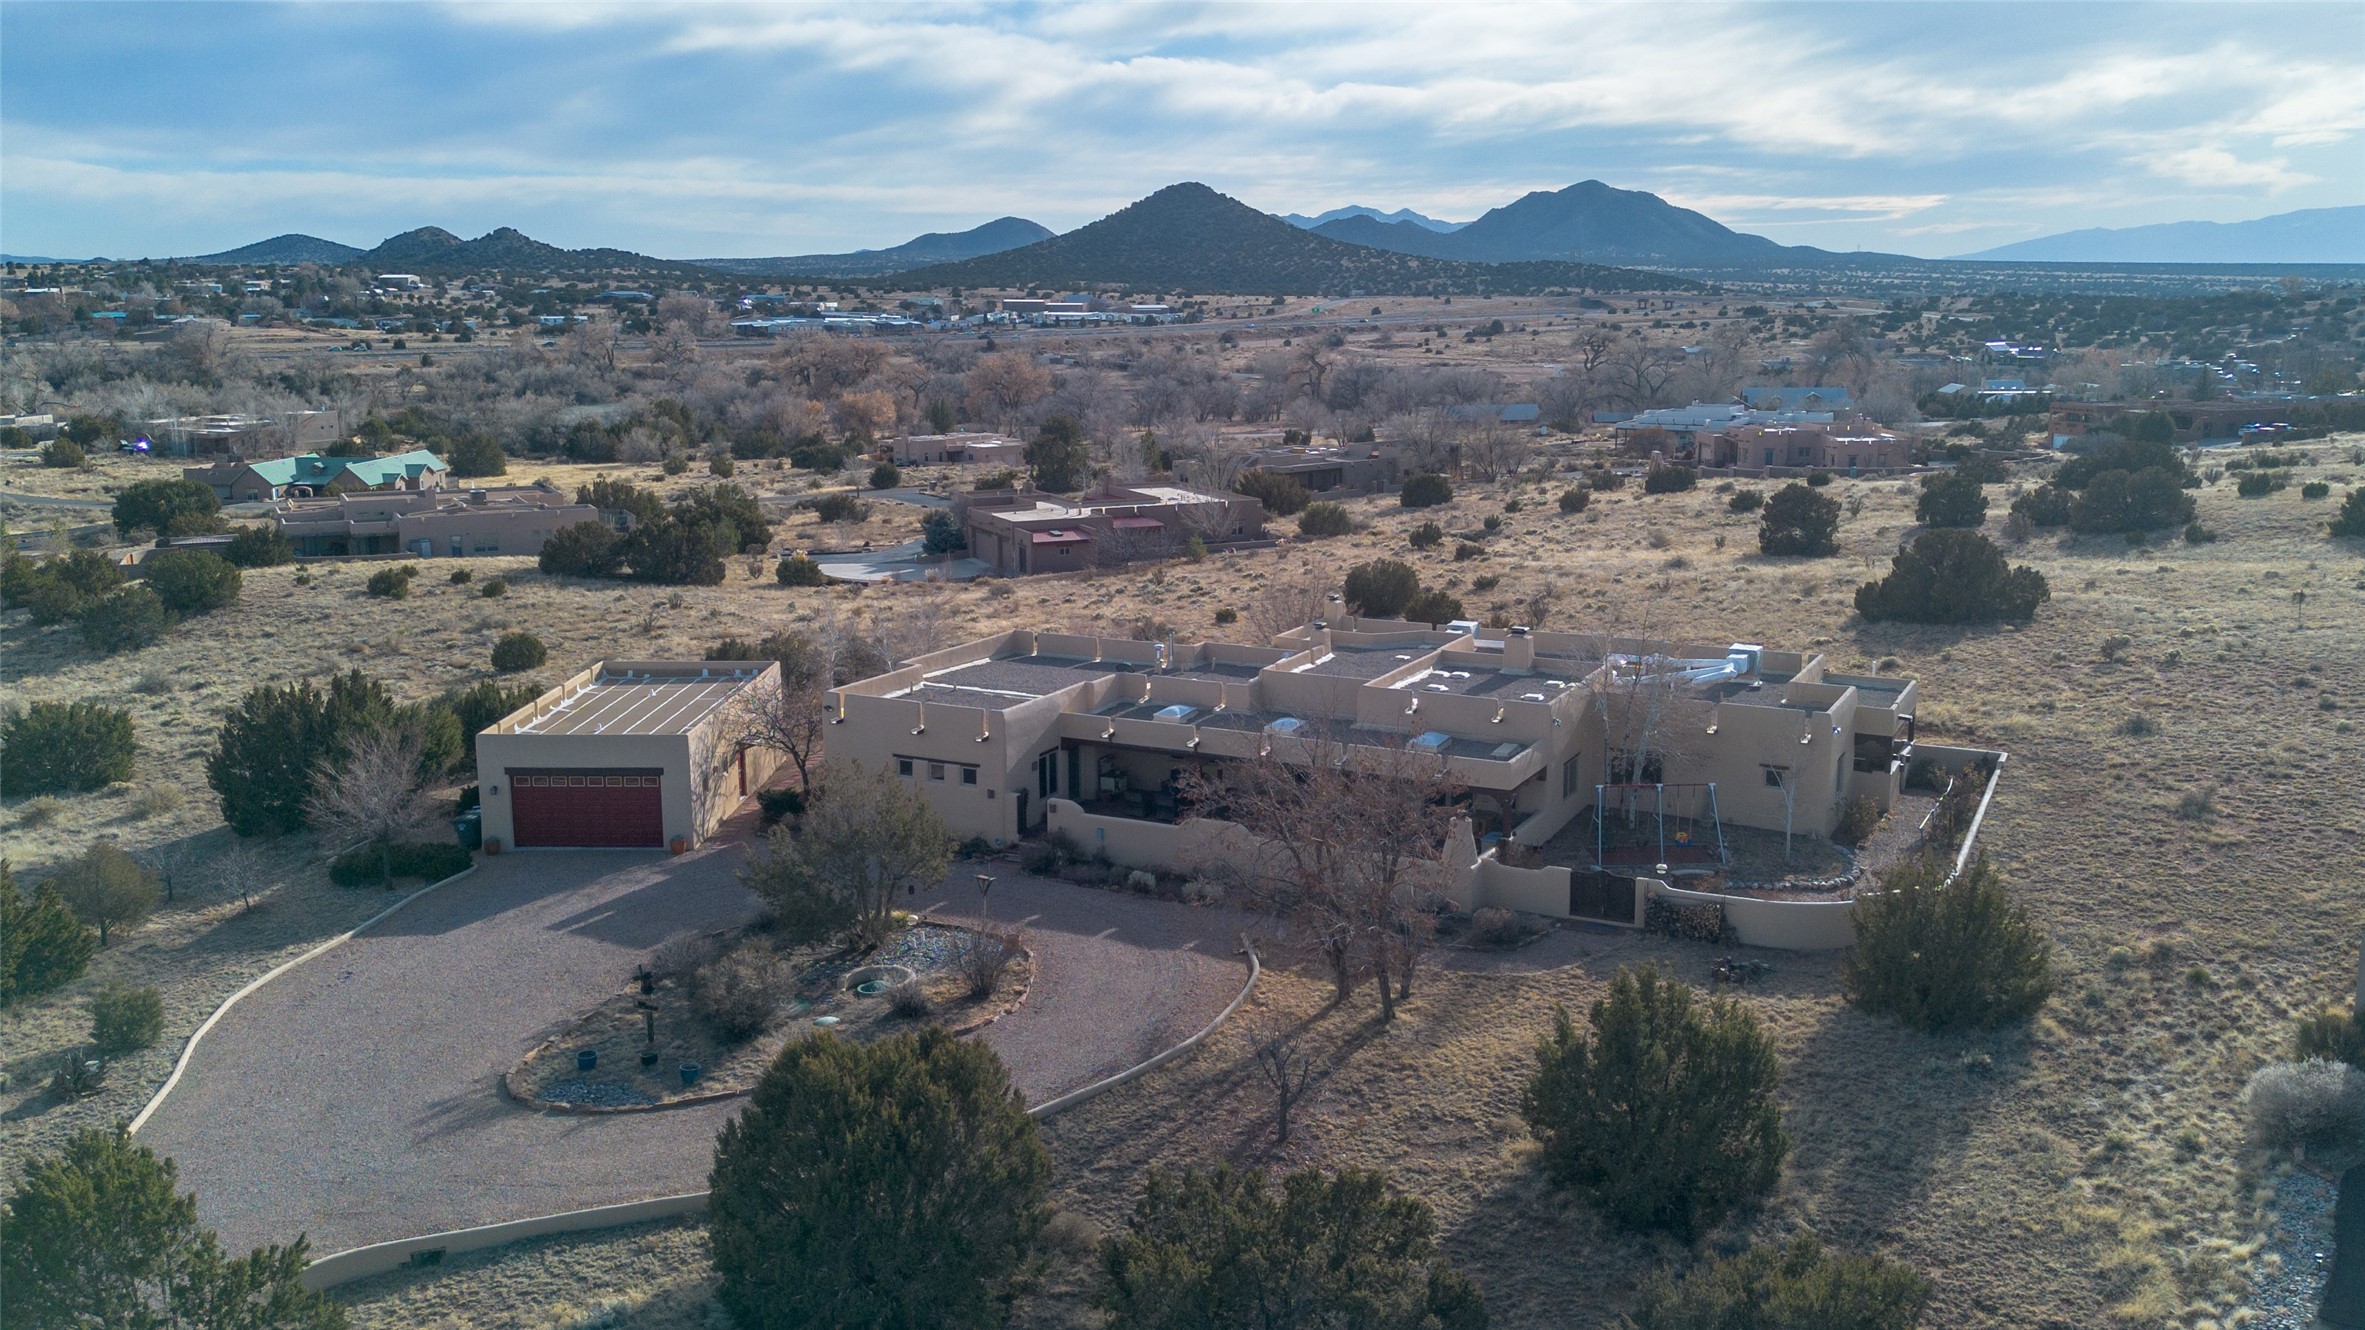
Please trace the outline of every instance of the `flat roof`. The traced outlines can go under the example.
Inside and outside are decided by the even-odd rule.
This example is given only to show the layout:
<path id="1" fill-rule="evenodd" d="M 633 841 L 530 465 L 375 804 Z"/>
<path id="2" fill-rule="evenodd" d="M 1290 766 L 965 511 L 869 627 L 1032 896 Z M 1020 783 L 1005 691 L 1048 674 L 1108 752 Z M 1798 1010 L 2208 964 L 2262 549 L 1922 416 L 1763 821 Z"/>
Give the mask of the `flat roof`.
<path id="1" fill-rule="evenodd" d="M 1096 661 L 1073 657 L 1037 654 L 975 661 L 927 675 L 913 692 L 947 690 L 991 697 L 1003 702 L 1037 698 L 1056 693 L 1095 678 L 1116 673 L 1147 673 L 1146 666 L 1120 661 Z"/>
<path id="2" fill-rule="evenodd" d="M 1440 663 L 1390 687 L 1399 690 L 1428 693 L 1451 693 L 1472 696 L 1507 694 L 1522 700 L 1549 701 L 1583 682 L 1544 672 L 1514 672 L 1497 667 L 1460 668 L 1460 661 L 1453 657 L 1440 657 Z"/>
<path id="3" fill-rule="evenodd" d="M 1335 646 L 1309 664 L 1295 668 L 1294 672 L 1367 680 L 1375 678 L 1434 654 L 1439 648 L 1438 644 L 1417 643 L 1398 646 L 1370 647 Z"/>
<path id="4" fill-rule="evenodd" d="M 590 681 L 573 688 L 553 706 L 515 726 L 513 733 L 545 735 L 664 735 L 688 733 L 729 698 L 761 675 L 768 665 L 757 662 L 720 662 L 610 671 L 604 668 Z"/>

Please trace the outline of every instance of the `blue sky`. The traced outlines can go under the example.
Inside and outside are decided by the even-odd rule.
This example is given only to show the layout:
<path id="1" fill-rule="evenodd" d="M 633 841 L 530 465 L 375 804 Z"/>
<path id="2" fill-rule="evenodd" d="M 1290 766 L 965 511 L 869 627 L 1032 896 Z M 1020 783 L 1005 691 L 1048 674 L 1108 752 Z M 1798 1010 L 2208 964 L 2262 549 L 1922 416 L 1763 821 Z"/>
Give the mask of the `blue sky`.
<path id="1" fill-rule="evenodd" d="M 362 245 L 429 223 L 471 236 L 504 224 L 564 246 L 610 245 L 670 257 L 781 254 L 875 247 L 1012 213 L 1068 230 L 1167 183 L 1194 178 L 1274 213 L 1361 203 L 1463 220 L 1526 192 L 1593 178 L 1654 193 L 1783 242 L 1940 256 L 2079 227 L 2240 218 L 2365 201 L 2365 5 L 1882 4 L 1758 5 L 1057 5 L 123 4 L 13 0 L 0 7 L 0 249 L 22 254 L 198 254 L 293 230 Z"/>

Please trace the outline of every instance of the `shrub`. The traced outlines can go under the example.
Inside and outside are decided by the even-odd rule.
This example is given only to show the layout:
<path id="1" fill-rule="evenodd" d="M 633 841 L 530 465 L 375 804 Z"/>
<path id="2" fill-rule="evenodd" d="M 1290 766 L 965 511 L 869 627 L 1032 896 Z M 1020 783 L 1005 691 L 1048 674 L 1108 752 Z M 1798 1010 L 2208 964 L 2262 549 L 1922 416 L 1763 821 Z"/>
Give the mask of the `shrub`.
<path id="1" fill-rule="evenodd" d="M 348 737 L 392 718 L 393 704 L 383 688 L 356 670 L 332 679 L 325 693 L 306 684 L 253 687 L 224 719 L 207 766 L 208 782 L 220 797 L 224 819 L 238 835 L 281 834 L 300 829 L 318 765 L 341 757 Z"/>
<path id="2" fill-rule="evenodd" d="M 1687 491 L 1696 487 L 1698 474 L 1693 468 L 1679 465 L 1668 465 L 1654 468 L 1646 474 L 1643 487 L 1645 494 L 1661 494 Z"/>
<path id="3" fill-rule="evenodd" d="M 1766 500 L 1763 492 L 1755 489 L 1742 489 L 1734 493 L 1728 500 L 1728 511 L 1737 514 L 1744 514 L 1757 511 L 1764 507 Z"/>
<path id="4" fill-rule="evenodd" d="M 2282 488 L 2281 478 L 2265 471 L 2253 471 L 2239 477 L 2237 484 L 2237 494 L 2243 498 L 2264 497 Z"/>
<path id="5" fill-rule="evenodd" d="M 1444 475 L 1432 473 L 1417 473 L 1405 478 L 1400 491 L 1400 504 L 1406 508 L 1422 508 L 1441 505 L 1451 502 L 1453 495 L 1451 484 Z"/>
<path id="6" fill-rule="evenodd" d="M 1758 533 L 1762 553 L 1775 556 L 1825 557 L 1837 553 L 1837 533 L 1842 507 L 1835 498 L 1818 494 L 1803 485 L 1793 483 L 1780 490 L 1766 504 Z"/>
<path id="7" fill-rule="evenodd" d="M 1501 584 L 1501 577 L 1497 574 L 1485 574 L 1472 579 L 1471 590 L 1482 593 L 1496 589 Z"/>
<path id="8" fill-rule="evenodd" d="M 0 724 L 0 792 L 12 797 L 61 791 L 87 791 L 132 778 L 137 748 L 130 712 L 87 702 L 68 703 L 37 701 Z"/>
<path id="9" fill-rule="evenodd" d="M 687 458 L 678 454 L 667 455 L 661 464 L 661 472 L 667 476 L 677 476 L 686 474 L 690 465 Z"/>
<path id="10" fill-rule="evenodd" d="M 884 490 L 893 488 L 900 484 L 901 474 L 896 464 L 890 461 L 881 461 L 872 470 L 869 477 L 869 487 L 873 490 Z"/>
<path id="11" fill-rule="evenodd" d="M 97 929 L 99 947 L 106 947 L 112 930 L 144 920 L 156 905 L 160 892 L 155 876 L 111 841 L 96 841 L 50 879 L 61 900 L 83 922 Z"/>
<path id="12" fill-rule="evenodd" d="M 2365 485 L 2351 490 L 2345 499 L 2339 513 L 2329 526 L 2329 534 L 2336 538 L 2365 538 Z"/>
<path id="13" fill-rule="evenodd" d="M 1485 546 L 1469 541 L 1457 541 L 1452 556 L 1455 562 L 1464 562 L 1483 557 L 1487 552 Z"/>
<path id="14" fill-rule="evenodd" d="M 1822 470 L 1812 470 L 1804 481 L 1807 485 L 1814 488 L 1823 488 L 1829 486 L 1833 481 L 1834 477 L 1830 472 Z"/>
<path id="15" fill-rule="evenodd" d="M 399 599 L 408 597 L 410 584 L 417 572 L 414 567 L 408 564 L 378 570 L 370 575 L 366 584 L 366 592 L 373 597 Z"/>
<path id="16" fill-rule="evenodd" d="M 47 993 L 81 976 L 97 947 L 97 934 L 74 916 L 52 883 L 41 884 L 29 900 L 20 893 L 11 867 L 0 859 L 0 1007 L 20 998 Z"/>
<path id="17" fill-rule="evenodd" d="M 547 660 L 547 649 L 538 637 L 528 632 L 519 631 L 506 634 L 497 640 L 491 653 L 491 663 L 494 670 L 500 673 L 515 673 L 537 668 Z"/>
<path id="18" fill-rule="evenodd" d="M 330 863 L 329 877 L 334 885 L 349 887 L 389 884 L 395 879 L 417 879 L 429 882 L 440 881 L 467 869 L 474 860 L 467 849 L 453 842 L 404 842 L 385 846 L 363 845 L 340 855 Z"/>
<path id="19" fill-rule="evenodd" d="M 1928 1281 L 1908 1267 L 1879 1256 L 1828 1255 L 1813 1236 L 1801 1236 L 1784 1247 L 1761 1245 L 1696 1268 L 1678 1282 L 1659 1272 L 1646 1281 L 1625 1324 L 1632 1330 L 1914 1330 L 1934 1291 Z"/>
<path id="20" fill-rule="evenodd" d="M 959 518 L 949 510 L 930 510 L 922 515 L 921 524 L 924 551 L 931 556 L 944 555 L 966 550 L 968 543 Z"/>
<path id="21" fill-rule="evenodd" d="M 806 806 L 805 793 L 797 787 L 759 790 L 757 797 L 759 803 L 761 824 L 767 828 L 785 820 L 802 816 Z"/>
<path id="22" fill-rule="evenodd" d="M 455 478 L 478 478 L 506 475 L 506 456 L 497 441 L 489 434 L 474 432 L 452 441 L 445 448 L 444 455 Z"/>
<path id="23" fill-rule="evenodd" d="M 1834 841 L 1852 848 L 1859 848 L 1869 838 L 1880 822 L 1882 814 L 1876 802 L 1870 796 L 1858 796 L 1844 803 L 1831 837 Z"/>
<path id="24" fill-rule="evenodd" d="M 2330 485 L 2326 482 L 2318 481 L 2304 483 L 2301 488 L 2301 497 L 2306 500 L 2315 500 L 2327 498 L 2330 492 Z"/>
<path id="25" fill-rule="evenodd" d="M 1621 489 L 1626 481 L 1624 476 L 1607 467 L 1598 467 L 1586 473 L 1586 483 L 1591 491 L 1615 491 Z"/>
<path id="26" fill-rule="evenodd" d="M 1855 594 L 1855 607 L 1866 620 L 1950 624 L 2029 620 L 2051 594 L 2043 576 L 2029 566 L 2009 567 L 1999 547 L 1980 532 L 1941 530 L 1926 531 L 1894 557 L 1890 573 L 1882 580 L 1862 585 Z"/>
<path id="27" fill-rule="evenodd" d="M 1915 520 L 1929 526 L 1943 528 L 1978 528 L 1986 518 L 1988 503 L 1978 476 L 1958 472 L 1929 478 L 1917 502 Z"/>
<path id="28" fill-rule="evenodd" d="M 85 603 L 75 616 L 77 628 L 88 648 L 106 654 L 140 649 L 160 641 L 171 625 L 171 617 L 155 589 L 134 584 Z"/>
<path id="29" fill-rule="evenodd" d="M 538 558 L 539 570 L 547 575 L 592 578 L 613 577 L 622 565 L 622 537 L 603 522 L 587 520 L 559 529 L 545 541 Z"/>
<path id="30" fill-rule="evenodd" d="M 18 811 L 17 822 L 24 827 L 38 827 L 50 824 L 63 814 L 66 808 L 65 802 L 53 796 L 42 795 L 26 800 Z"/>
<path id="31" fill-rule="evenodd" d="M 170 548 L 154 552 L 144 563 L 146 585 L 154 591 L 167 611 L 180 616 L 197 616 L 236 604 L 243 581 L 238 567 L 223 558 L 207 551 Z"/>
<path id="32" fill-rule="evenodd" d="M 2183 537 L 2187 544 L 2200 544 L 2213 543 L 2219 538 L 2216 532 L 2197 521 L 2188 524 L 2184 530 Z"/>
<path id="33" fill-rule="evenodd" d="M 29 608 L 34 624 L 45 626 L 70 620 L 92 601 L 124 585 L 126 578 L 114 561 L 95 550 L 78 550 L 38 563 L 8 551 L 6 581 L 0 583 L 9 605 Z"/>
<path id="34" fill-rule="evenodd" d="M 1441 544 L 1445 537 L 1444 529 L 1436 522 L 1432 520 L 1422 522 L 1408 533 L 1407 539 L 1410 546 L 1417 550 L 1425 550 L 1433 548 Z"/>
<path id="35" fill-rule="evenodd" d="M 1213 617 L 1214 621 L 1218 626 L 1235 624 L 1239 618 L 1239 611 L 1235 608 L 1226 606 L 1215 609 Z"/>
<path id="36" fill-rule="evenodd" d="M 1339 536 L 1352 533 L 1353 521 L 1347 509 L 1339 503 L 1326 501 L 1308 505 L 1299 517 L 1298 528 L 1301 535 L 1311 538 Z"/>
<path id="37" fill-rule="evenodd" d="M 811 500 L 809 505 L 822 522 L 834 524 L 865 521 L 869 513 L 869 505 L 850 493 L 840 491 L 823 495 Z"/>
<path id="38" fill-rule="evenodd" d="M 1343 599 L 1357 614 L 1377 618 L 1396 618 L 1420 589 L 1418 572 L 1409 565 L 1393 559 L 1380 559 L 1356 565 L 1347 571 L 1343 586 Z"/>
<path id="39" fill-rule="evenodd" d="M 1332 1177 L 1313 1167 L 1290 1173 L 1274 1188 L 1261 1173 L 1220 1166 L 1206 1171 L 1152 1169 L 1128 1225 L 1101 1244 L 1101 1276 L 1090 1300 L 1114 1330 L 1184 1330 L 1188 1327 L 1351 1326 L 1380 1330 L 1478 1330 L 1488 1322 L 1482 1296 L 1436 1249 L 1436 1217 L 1418 1197 L 1392 1196 L 1381 1173 L 1346 1168 Z"/>
<path id="40" fill-rule="evenodd" d="M 1851 1002 L 1865 1010 L 1891 1014 L 1910 1027 L 1931 1033 L 1960 1028 L 1994 1028 L 2027 1020 L 2042 1006 L 2053 990 L 2049 943 L 2009 894 L 1984 854 L 1950 883 L 1943 859 L 1929 855 L 1900 866 L 1883 878 L 1880 893 L 1860 896 L 1854 920 L 1856 949 L 1844 966 L 1843 981 Z"/>
<path id="41" fill-rule="evenodd" d="M 967 995 L 974 1000 L 990 999 L 1000 990 L 1010 968 L 1023 948 L 1017 931 L 1000 932 L 962 930 L 955 935 L 953 949 L 955 967 L 967 984 Z"/>
<path id="42" fill-rule="evenodd" d="M 2254 1142 L 2273 1150 L 2306 1150 L 2342 1156 L 2365 1147 L 2365 1072 L 2344 1062 L 2313 1058 L 2303 1061 L 2270 1064 L 2253 1073 L 2244 1090 L 2243 1103 Z"/>
<path id="43" fill-rule="evenodd" d="M 479 587 L 479 597 L 490 599 L 504 596 L 508 588 L 508 584 L 505 578 L 497 576 L 489 579 Z"/>
<path id="44" fill-rule="evenodd" d="M 2105 471 L 2092 477 L 2070 505 L 2069 525 L 2081 533 L 2142 532 L 2170 526 L 2180 526 L 2194 519 L 2195 506 L 2192 496 L 2182 488 L 2178 472 L 2164 467 L 2150 467 L 2137 472 Z"/>
<path id="45" fill-rule="evenodd" d="M 2054 484 L 2045 484 L 2026 492 L 2014 500 L 2010 509 L 2011 513 L 2024 517 L 2033 525 L 2040 528 L 2060 527 L 2069 523 L 2075 496 L 2069 491 Z"/>
<path id="46" fill-rule="evenodd" d="M 825 585 L 829 579 L 815 560 L 803 555 L 791 555 L 781 559 L 776 566 L 775 577 L 779 585 L 789 587 L 809 587 Z"/>
<path id="47" fill-rule="evenodd" d="M 734 1043 L 756 1036 L 767 1027 L 787 989 L 788 977 L 785 965 L 769 946 L 756 942 L 724 955 L 693 973 L 689 981 L 691 1011 L 719 1040 Z"/>
<path id="48" fill-rule="evenodd" d="M 1522 944 L 1539 931 L 1531 922 L 1510 910 L 1497 907 L 1485 907 L 1476 911 L 1471 919 L 1470 940 L 1475 945 L 1492 948 L 1510 948 Z"/>
<path id="49" fill-rule="evenodd" d="M 2293 1038 L 2293 1055 L 2297 1060 L 2324 1059 L 2365 1066 L 2365 1022 L 2352 1011 L 2328 1008 L 2301 1019 L 2295 1026 Z"/>
<path id="50" fill-rule="evenodd" d="M 133 988 L 110 982 L 92 996 L 92 1044 L 102 1056 L 113 1057 L 151 1047 L 162 1034 L 163 1016 L 160 991 L 154 987 Z"/>
<path id="51" fill-rule="evenodd" d="M 707 463 L 709 475 L 716 479 L 728 479 L 734 475 L 736 467 L 734 459 L 728 452 L 717 452 L 709 456 Z"/>
<path id="52" fill-rule="evenodd" d="M 1305 509 L 1311 500 L 1308 491 L 1295 477 L 1260 471 L 1250 471 L 1243 474 L 1232 488 L 1235 492 L 1258 500 L 1269 514 L 1276 517 L 1293 515 Z"/>
<path id="53" fill-rule="evenodd" d="M 1544 1168 L 1557 1184 L 1578 1187 L 1607 1218 L 1627 1228 L 1672 1230 L 1687 1239 L 1716 1224 L 1733 1206 L 1774 1186 L 1788 1148 L 1775 1098 L 1779 1072 L 1772 1041 L 1746 1007 L 1723 999 L 1699 1003 L 1691 990 L 1656 968 L 1621 967 L 1604 998 L 1593 1003 L 1583 1033 L 1564 1007 L 1556 1013 L 1554 1029 L 1537 1046 L 1538 1067 L 1523 1093 L 1522 1113 L 1541 1145 Z"/>
<path id="54" fill-rule="evenodd" d="M 1572 487 L 1563 491 L 1557 500 L 1559 509 L 1563 514 L 1572 515 L 1583 512 L 1589 504 L 1591 491 L 1583 488 Z"/>
<path id="55" fill-rule="evenodd" d="M 294 561 L 292 546 L 276 527 L 248 526 L 238 529 L 221 555 L 236 567 L 249 568 L 286 565 Z"/>
<path id="56" fill-rule="evenodd" d="M 448 577 L 448 582 L 452 585 L 465 585 L 471 583 L 474 577 L 473 570 L 464 567 L 453 570 Z"/>
<path id="57" fill-rule="evenodd" d="M 220 503 L 211 487 L 195 480 L 178 478 L 138 481 L 119 492 L 112 506 L 112 522 L 124 538 L 141 529 L 172 536 L 203 534 L 217 527 Z"/>
<path id="58" fill-rule="evenodd" d="M 309 1252 L 302 1237 L 286 1247 L 262 1247 L 241 1258 L 225 1255 L 213 1233 L 198 1226 L 195 1194 L 178 1192 L 176 1167 L 114 1128 L 89 1128 L 71 1135 L 60 1154 L 33 1159 L 0 1213 L 0 1285 L 8 1288 L 12 1324 L 27 1330 L 66 1330 L 70 1327 L 268 1327 L 272 1330 L 342 1330 L 349 1323 L 342 1307 L 300 1283 Z"/>
<path id="59" fill-rule="evenodd" d="M 71 439 L 58 438 L 50 441 L 40 449 L 39 455 L 42 466 L 57 469 L 73 469 L 83 467 L 87 461 L 85 450 Z"/>
<path id="60" fill-rule="evenodd" d="M 1458 598 L 1440 589 L 1422 589 L 1406 602 L 1400 614 L 1406 621 L 1436 625 L 1448 623 L 1465 617 L 1463 605 Z"/>
<path id="61" fill-rule="evenodd" d="M 989 1047 L 929 1027 L 862 1046 L 822 1034 L 785 1047 L 717 1142 L 707 1221 L 720 1285 L 716 1296 L 736 1325 L 755 1330 L 822 1325 L 987 1327 L 1002 1324 L 1002 1288 L 1017 1271 L 1047 1219 L 1049 1158 L 1000 1060 Z"/>

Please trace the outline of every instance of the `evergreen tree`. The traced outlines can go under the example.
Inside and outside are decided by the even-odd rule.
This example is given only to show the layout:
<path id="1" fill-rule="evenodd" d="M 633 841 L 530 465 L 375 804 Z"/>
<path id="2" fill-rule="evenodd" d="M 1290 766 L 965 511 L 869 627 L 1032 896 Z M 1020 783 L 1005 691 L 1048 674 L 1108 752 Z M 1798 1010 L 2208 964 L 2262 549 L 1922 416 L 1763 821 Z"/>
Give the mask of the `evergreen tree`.
<path id="1" fill-rule="evenodd" d="M 1762 554 L 1781 556 L 1826 557 L 1837 553 L 1837 533 L 1842 507 L 1837 499 L 1817 493 L 1812 487 L 1794 482 L 1776 493 L 1764 506 L 1759 535 Z"/>
<path id="2" fill-rule="evenodd" d="M 10 864 L 0 859 L 0 1007 L 20 998 L 47 993 L 81 976 L 97 947 L 97 934 L 75 918 L 51 883 L 42 883 L 29 901 L 20 893 Z"/>
<path id="3" fill-rule="evenodd" d="M 1892 1014 L 1908 1026 L 1929 1032 L 1961 1028 L 1992 1028 L 2029 1019 L 2050 995 L 2054 982 L 2050 968 L 2050 946 L 1983 855 L 1950 883 L 1942 860 L 1926 856 L 1895 869 L 1882 880 L 1880 892 L 1859 898 L 1854 918 L 1856 946 L 1842 974 L 1850 1000 L 1866 1010 Z"/>

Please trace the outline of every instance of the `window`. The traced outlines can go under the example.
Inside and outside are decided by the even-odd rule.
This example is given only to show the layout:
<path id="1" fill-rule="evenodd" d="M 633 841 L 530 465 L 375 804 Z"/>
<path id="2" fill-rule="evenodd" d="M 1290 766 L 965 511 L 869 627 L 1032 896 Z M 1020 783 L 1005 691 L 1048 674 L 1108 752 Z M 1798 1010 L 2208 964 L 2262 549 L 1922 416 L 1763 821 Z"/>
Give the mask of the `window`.
<path id="1" fill-rule="evenodd" d="M 940 782 L 946 780 L 946 765 L 939 762 L 929 762 L 928 767 L 928 779 Z"/>
<path id="2" fill-rule="evenodd" d="M 1564 799 L 1578 793 L 1581 777 L 1581 754 L 1567 758 L 1562 765 L 1561 794 Z"/>
<path id="3" fill-rule="evenodd" d="M 915 770 L 914 760 L 909 758 L 897 758 L 897 765 L 898 775 L 904 778 L 909 778 L 913 777 Z"/>
<path id="4" fill-rule="evenodd" d="M 1058 750 L 1054 749 L 1041 754 L 1036 761 L 1037 783 L 1039 796 L 1046 799 L 1056 796 L 1058 788 Z"/>
<path id="5" fill-rule="evenodd" d="M 974 766 L 964 766 L 960 768 L 961 776 L 961 784 L 968 786 L 975 786 L 978 782 L 979 768 Z"/>
<path id="6" fill-rule="evenodd" d="M 1767 765 L 1763 767 L 1764 783 L 1768 787 L 1780 788 L 1784 786 L 1788 777 L 1789 767 L 1781 765 Z"/>

